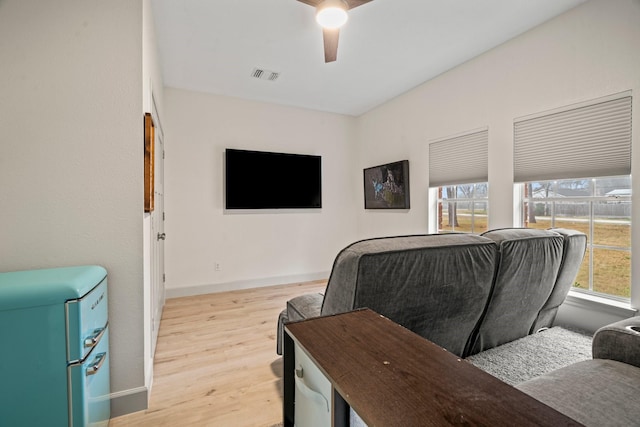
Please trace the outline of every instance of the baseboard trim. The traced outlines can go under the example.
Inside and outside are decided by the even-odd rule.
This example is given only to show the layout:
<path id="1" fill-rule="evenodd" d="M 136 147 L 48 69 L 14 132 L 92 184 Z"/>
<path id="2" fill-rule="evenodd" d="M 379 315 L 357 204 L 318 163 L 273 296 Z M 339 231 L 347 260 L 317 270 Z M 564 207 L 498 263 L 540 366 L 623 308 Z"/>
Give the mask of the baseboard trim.
<path id="1" fill-rule="evenodd" d="M 110 397 L 111 399 L 111 418 L 113 418 L 147 409 L 148 407 L 149 390 L 145 387 L 137 387 L 137 388 L 111 393 Z"/>
<path id="2" fill-rule="evenodd" d="M 167 298 L 172 298 L 190 296 L 229 291 L 264 287 L 287 284 L 306 282 L 317 280 L 323 280 L 328 279 L 330 272 L 322 272 L 306 274 L 274 277 L 258 279 L 199 285 L 183 287 L 166 287 L 165 294 Z"/>

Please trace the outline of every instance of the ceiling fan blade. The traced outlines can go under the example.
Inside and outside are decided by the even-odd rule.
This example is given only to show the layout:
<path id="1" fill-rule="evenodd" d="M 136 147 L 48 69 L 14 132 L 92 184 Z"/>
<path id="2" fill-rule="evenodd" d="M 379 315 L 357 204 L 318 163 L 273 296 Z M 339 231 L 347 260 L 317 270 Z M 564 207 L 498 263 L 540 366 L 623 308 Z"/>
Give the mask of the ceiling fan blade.
<path id="1" fill-rule="evenodd" d="M 339 34 L 339 29 L 329 29 L 323 28 L 323 36 L 325 59 L 325 63 L 334 62 L 337 58 L 337 54 Z M 349 10 L 367 3 L 373 0 L 343 0 L 347 7 L 347 10 Z M 317 8 L 324 0 L 297 0 L 300 2 Z"/>
<path id="2" fill-rule="evenodd" d="M 369 2 L 373 0 L 345 0 L 350 10 L 351 9 L 360 6 Z M 302 0 L 298 0 L 301 1 L 302 1 L 306 3 L 306 1 Z"/>
<path id="3" fill-rule="evenodd" d="M 338 42 L 339 36 L 339 29 L 323 29 L 324 52 L 325 56 L 325 63 L 336 61 L 337 57 Z"/>
<path id="4" fill-rule="evenodd" d="M 352 9 L 372 1 L 373 0 L 344 0 L 346 4 L 347 2 L 348 9 Z M 305 4 L 309 5 L 313 7 L 317 7 L 324 0 L 297 0 Z"/>
<path id="5" fill-rule="evenodd" d="M 323 0 L 297 0 L 305 4 L 309 5 L 313 7 L 317 7 Z"/>

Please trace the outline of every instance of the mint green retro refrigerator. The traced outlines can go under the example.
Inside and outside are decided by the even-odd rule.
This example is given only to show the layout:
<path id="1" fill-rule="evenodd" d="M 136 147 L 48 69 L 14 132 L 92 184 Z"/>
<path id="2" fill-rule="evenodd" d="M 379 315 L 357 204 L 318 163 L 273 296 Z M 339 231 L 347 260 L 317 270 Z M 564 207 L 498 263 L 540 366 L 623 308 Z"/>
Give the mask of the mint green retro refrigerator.
<path id="1" fill-rule="evenodd" d="M 60 268 L 0 273 L 0 426 L 23 427 L 44 426 L 49 427 L 108 426 L 110 412 L 109 345 L 107 272 L 99 265 Z"/>

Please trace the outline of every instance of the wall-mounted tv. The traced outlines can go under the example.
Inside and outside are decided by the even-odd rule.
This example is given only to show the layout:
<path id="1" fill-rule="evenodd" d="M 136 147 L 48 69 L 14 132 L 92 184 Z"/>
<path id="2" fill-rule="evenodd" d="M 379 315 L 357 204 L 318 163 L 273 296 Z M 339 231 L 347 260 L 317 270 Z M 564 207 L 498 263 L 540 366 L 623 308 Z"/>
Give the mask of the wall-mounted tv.
<path id="1" fill-rule="evenodd" d="M 231 149 L 225 149 L 225 209 L 299 209 L 322 208 L 322 187 L 321 156 L 254 151 Z"/>

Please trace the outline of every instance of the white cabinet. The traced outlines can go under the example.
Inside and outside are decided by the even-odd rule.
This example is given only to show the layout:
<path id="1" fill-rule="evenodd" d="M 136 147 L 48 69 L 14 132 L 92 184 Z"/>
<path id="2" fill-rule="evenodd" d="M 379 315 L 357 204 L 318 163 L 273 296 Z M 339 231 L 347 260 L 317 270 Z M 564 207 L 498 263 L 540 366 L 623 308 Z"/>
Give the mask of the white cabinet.
<path id="1" fill-rule="evenodd" d="M 332 386 L 330 382 L 302 349 L 296 343 L 295 348 L 295 373 L 294 377 L 295 387 L 295 427 L 322 427 L 331 426 L 331 406 Z"/>

